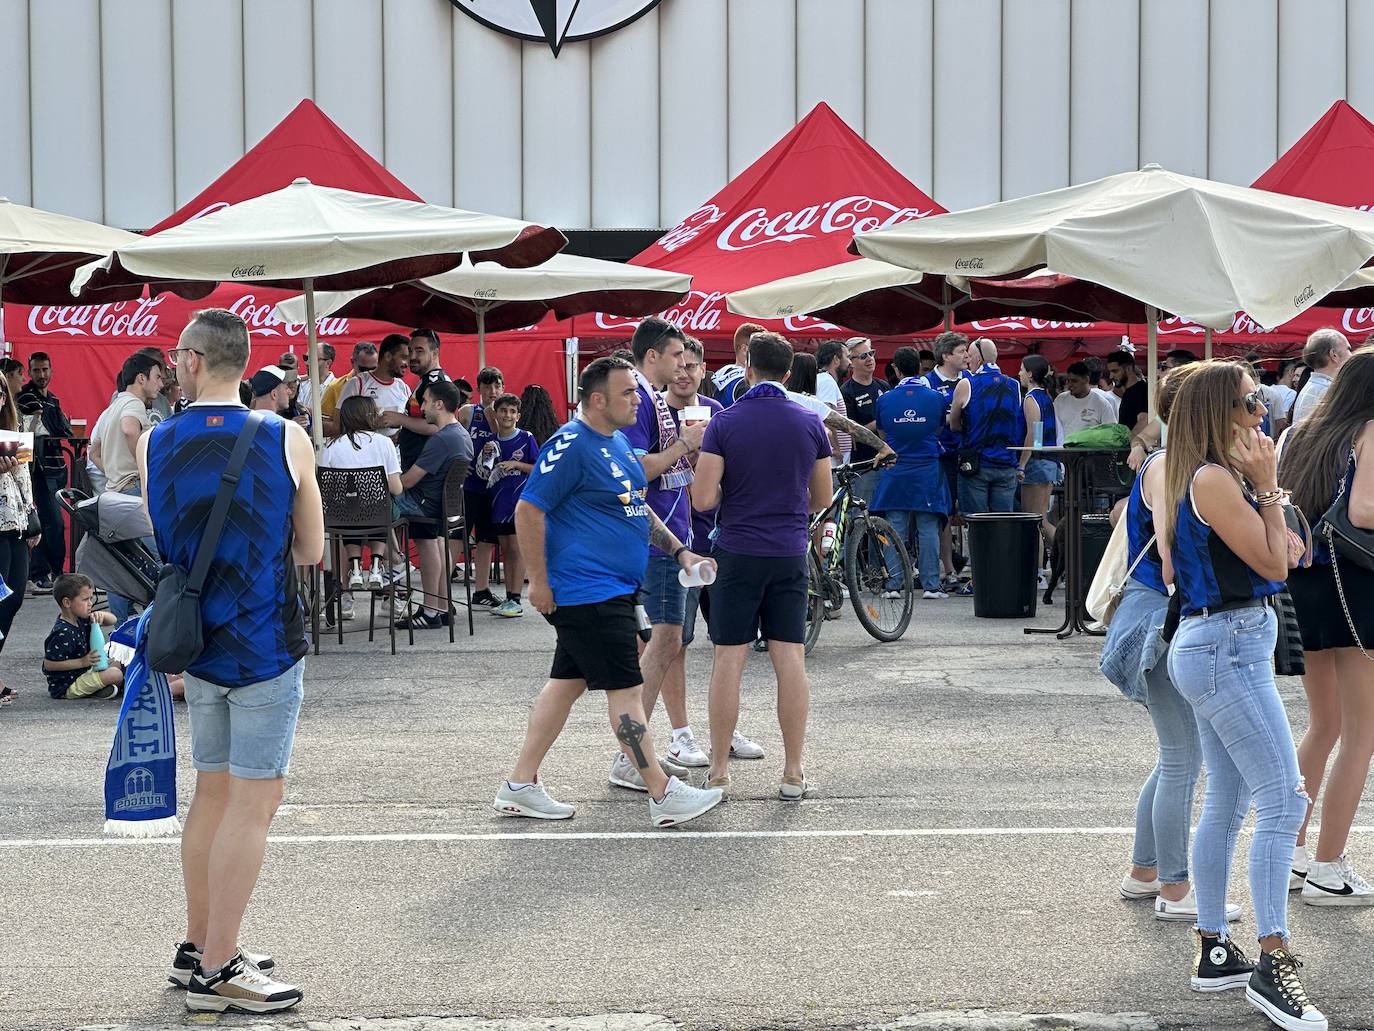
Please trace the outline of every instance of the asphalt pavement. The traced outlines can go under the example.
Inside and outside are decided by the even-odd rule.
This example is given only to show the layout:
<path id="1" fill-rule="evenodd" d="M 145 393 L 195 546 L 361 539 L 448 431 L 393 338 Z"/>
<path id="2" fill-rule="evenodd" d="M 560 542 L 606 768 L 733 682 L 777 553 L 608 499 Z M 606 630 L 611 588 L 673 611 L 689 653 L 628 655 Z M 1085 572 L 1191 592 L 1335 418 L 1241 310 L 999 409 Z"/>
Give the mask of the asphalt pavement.
<path id="1" fill-rule="evenodd" d="M 884 645 L 866 636 L 850 612 L 828 624 L 808 665 L 814 691 L 806 769 L 819 790 L 801 805 L 776 800 L 782 756 L 767 656 L 750 656 L 742 728 L 769 749 L 764 761 L 736 764 L 731 800 L 688 828 L 651 830 L 643 797 L 607 785 L 613 745 L 599 698 L 582 701 L 542 772 L 553 794 L 579 807 L 573 822 L 553 824 L 499 818 L 489 804 L 519 745 L 531 701 L 547 674 L 554 634 L 536 614 L 505 621 L 479 611 L 476 638 L 426 630 L 396 656 L 352 627 L 342 648 L 330 637 L 307 663 L 305 702 L 285 797 L 242 937 L 249 948 L 274 952 L 282 975 L 305 988 L 305 1003 L 278 1021 L 226 1016 L 223 1026 L 424 1031 L 665 1031 L 669 1028 L 1152 1028 L 1268 1028 L 1236 992 L 1208 998 L 1188 991 L 1189 927 L 1153 921 L 1148 904 L 1122 903 L 1116 889 L 1128 861 L 1136 792 L 1154 759 L 1147 714 L 1121 698 L 1095 671 L 1099 640 L 1024 636 L 1025 622 L 975 619 L 969 599 L 921 602 L 904 640 Z M 162 977 L 183 930 L 177 844 L 102 841 L 101 782 L 116 710 L 113 703 L 49 701 L 39 668 L 42 641 L 55 613 L 50 597 L 28 598 L 0 660 L 0 675 L 23 695 L 0 713 L 0 1029 L 199 1025 Z M 1289 918 L 1312 996 L 1337 1028 L 1374 1028 L 1370 943 L 1374 910 L 1314 910 L 1293 901 Z M 704 737 L 709 654 L 703 640 L 690 650 L 689 681 L 695 726 Z M 1374 870 L 1374 820 L 1364 808 L 1349 851 L 1361 869 Z M 1243 856 L 1238 856 L 1231 898 L 1246 906 L 1238 937 L 1254 939 Z M 184 712 L 179 721 L 182 811 L 193 782 Z M 1281 682 L 1296 732 L 1306 719 L 1299 681 Z M 1042 609 L 1035 625 L 1056 625 L 1060 612 Z"/>

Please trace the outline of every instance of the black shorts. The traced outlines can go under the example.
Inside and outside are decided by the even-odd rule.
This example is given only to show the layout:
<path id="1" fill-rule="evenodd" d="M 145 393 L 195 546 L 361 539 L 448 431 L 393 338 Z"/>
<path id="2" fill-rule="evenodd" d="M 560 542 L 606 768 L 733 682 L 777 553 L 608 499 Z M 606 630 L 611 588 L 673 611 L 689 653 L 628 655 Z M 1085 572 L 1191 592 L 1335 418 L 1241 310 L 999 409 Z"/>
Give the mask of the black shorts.
<path id="1" fill-rule="evenodd" d="M 473 538 L 478 543 L 495 544 L 499 543 L 492 519 L 490 494 L 484 491 L 476 491 L 465 488 L 464 493 L 465 516 Z"/>
<path id="2" fill-rule="evenodd" d="M 713 644 L 720 646 L 751 644 L 759 630 L 765 640 L 799 644 L 804 642 L 808 593 L 806 556 L 752 556 L 732 554 L 717 547 L 713 553 L 718 565 L 717 577 L 709 592 L 708 626 Z"/>
<path id="3" fill-rule="evenodd" d="M 1316 564 L 1311 567 L 1290 570 L 1287 583 L 1297 613 L 1303 649 L 1309 652 L 1358 646 L 1350 626 L 1352 619 L 1361 644 L 1368 648 L 1374 647 L 1374 573 L 1341 558 L 1339 569 L 1351 616 L 1347 619 L 1341 604 L 1332 567 L 1327 564 Z"/>
<path id="4" fill-rule="evenodd" d="M 514 522 L 498 523 L 492 524 L 490 528 L 494 538 L 513 537 L 517 535 L 516 527 Z"/>
<path id="5" fill-rule="evenodd" d="M 584 680 L 589 690 L 607 691 L 638 687 L 643 683 L 638 657 L 634 594 L 630 594 L 595 603 L 558 607 L 546 620 L 555 628 L 557 641 L 550 677 L 559 680 Z"/>

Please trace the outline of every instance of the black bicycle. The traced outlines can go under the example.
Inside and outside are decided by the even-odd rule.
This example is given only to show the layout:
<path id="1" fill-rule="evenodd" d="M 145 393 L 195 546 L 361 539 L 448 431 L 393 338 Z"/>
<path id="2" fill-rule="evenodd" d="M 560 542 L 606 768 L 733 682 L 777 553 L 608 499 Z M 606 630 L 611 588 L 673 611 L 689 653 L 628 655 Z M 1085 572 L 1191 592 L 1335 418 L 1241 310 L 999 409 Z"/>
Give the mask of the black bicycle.
<path id="1" fill-rule="evenodd" d="M 902 637 L 909 625 L 914 605 L 915 581 L 911 561 L 904 542 L 887 520 L 869 512 L 867 503 L 853 494 L 853 485 L 865 467 L 873 468 L 872 461 L 837 467 L 838 488 L 830 506 L 813 518 L 808 555 L 809 593 L 805 647 L 808 655 L 818 640 L 827 610 L 836 611 L 842 608 L 846 590 L 859 621 L 870 635 L 881 641 L 894 641 Z"/>

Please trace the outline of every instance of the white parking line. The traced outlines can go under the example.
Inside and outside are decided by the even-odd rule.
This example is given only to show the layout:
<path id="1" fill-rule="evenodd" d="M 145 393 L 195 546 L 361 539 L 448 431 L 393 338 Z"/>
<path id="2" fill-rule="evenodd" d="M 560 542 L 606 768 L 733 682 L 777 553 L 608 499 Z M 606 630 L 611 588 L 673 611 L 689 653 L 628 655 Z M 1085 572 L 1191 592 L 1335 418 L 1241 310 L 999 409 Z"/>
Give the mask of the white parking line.
<path id="1" fill-rule="evenodd" d="M 563 832 L 555 831 L 450 833 L 434 832 L 357 834 L 269 835 L 268 842 L 278 845 L 499 842 L 527 842 L 550 843 L 581 841 L 647 840 L 696 843 L 730 839 L 861 839 L 1019 837 L 1091 837 L 1131 835 L 1136 828 L 1123 827 L 991 827 L 969 828 L 904 828 L 724 831 L 667 830 L 604 832 Z M 145 839 L 98 837 L 92 838 L 0 839 L 0 849 L 89 848 L 180 844 L 179 836 Z M 1352 826 L 1351 833 L 1374 833 L 1374 827 Z"/>

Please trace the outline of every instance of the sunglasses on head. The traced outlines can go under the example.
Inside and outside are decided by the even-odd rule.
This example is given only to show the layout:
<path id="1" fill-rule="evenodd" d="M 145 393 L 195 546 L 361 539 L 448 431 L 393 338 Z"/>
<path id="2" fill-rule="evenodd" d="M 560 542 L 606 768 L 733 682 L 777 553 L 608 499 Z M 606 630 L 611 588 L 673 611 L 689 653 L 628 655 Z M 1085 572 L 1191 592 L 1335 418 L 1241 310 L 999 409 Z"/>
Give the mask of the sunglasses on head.
<path id="1" fill-rule="evenodd" d="M 1257 414 L 1264 402 L 1262 393 L 1257 390 L 1246 394 L 1237 400 L 1232 402 L 1233 407 L 1239 404 L 1243 404 L 1248 414 L 1253 415 Z"/>

